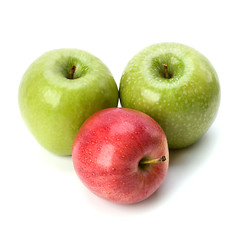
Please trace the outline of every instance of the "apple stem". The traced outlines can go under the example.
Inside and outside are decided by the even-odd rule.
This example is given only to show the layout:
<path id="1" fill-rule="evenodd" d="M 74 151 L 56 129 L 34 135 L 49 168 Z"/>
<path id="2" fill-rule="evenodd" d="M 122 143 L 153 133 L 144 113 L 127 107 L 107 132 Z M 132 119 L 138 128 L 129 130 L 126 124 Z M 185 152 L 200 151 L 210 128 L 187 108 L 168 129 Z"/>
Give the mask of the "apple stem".
<path id="1" fill-rule="evenodd" d="M 167 64 L 163 64 L 164 68 L 164 77 L 168 79 L 171 78 L 169 76 Z"/>
<path id="2" fill-rule="evenodd" d="M 76 70 L 76 66 L 74 65 L 72 65 L 69 75 L 69 79 L 73 79 L 74 78 L 74 74 Z"/>
<path id="3" fill-rule="evenodd" d="M 166 161 L 166 157 L 164 156 L 161 157 L 156 159 L 144 160 L 140 161 L 141 166 L 143 164 L 150 164 L 159 162 L 163 162 Z"/>

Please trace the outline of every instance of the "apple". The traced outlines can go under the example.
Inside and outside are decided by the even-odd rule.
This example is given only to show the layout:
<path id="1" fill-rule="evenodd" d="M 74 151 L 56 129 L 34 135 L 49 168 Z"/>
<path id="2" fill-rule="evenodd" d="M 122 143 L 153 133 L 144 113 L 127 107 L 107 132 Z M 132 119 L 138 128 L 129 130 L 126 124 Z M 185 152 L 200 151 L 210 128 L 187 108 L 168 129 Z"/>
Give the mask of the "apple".
<path id="1" fill-rule="evenodd" d="M 163 129 L 167 137 L 169 148 L 176 149 L 186 147 L 197 141 L 209 128 L 216 117 L 220 101 L 220 87 L 217 74 L 209 60 L 196 50 L 188 46 L 177 43 L 158 43 L 150 46 L 144 49 L 134 56 L 129 62 L 124 71 L 120 81 L 120 96 L 121 106 L 138 110 L 143 112 L 149 115 L 159 123 Z"/>
<path id="2" fill-rule="evenodd" d="M 146 114 L 136 110 L 120 108 L 108 108 L 100 111 L 94 114 L 83 123 L 74 141 L 72 156 L 75 171 L 84 184 L 95 194 L 103 198 L 116 203 L 127 204 L 139 202 L 147 198 L 157 190 L 163 181 L 168 171 L 169 159 L 169 154 L 167 141 L 164 132 L 158 123 Z"/>
<path id="3" fill-rule="evenodd" d="M 22 117 L 30 131 L 39 143 L 49 151 L 59 155 L 71 155 L 73 141 L 82 123 L 92 114 L 102 109 L 112 107 L 116 107 L 118 103 L 118 89 L 112 75 L 109 70 L 99 59 L 87 52 L 76 49 L 57 49 L 45 53 L 32 63 L 23 76 L 19 89 L 19 105 Z"/>

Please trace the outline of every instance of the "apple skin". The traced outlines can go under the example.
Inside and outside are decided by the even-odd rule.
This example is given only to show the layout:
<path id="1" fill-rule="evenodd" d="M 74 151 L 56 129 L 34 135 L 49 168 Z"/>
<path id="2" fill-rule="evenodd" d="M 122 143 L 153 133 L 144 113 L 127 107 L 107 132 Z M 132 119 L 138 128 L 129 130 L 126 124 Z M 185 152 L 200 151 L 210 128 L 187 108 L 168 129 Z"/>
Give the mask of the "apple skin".
<path id="1" fill-rule="evenodd" d="M 142 50 L 132 58 L 126 67 L 121 78 L 120 85 L 120 99 L 122 107 L 135 109 L 146 113 L 156 120 L 162 127 L 167 137 L 168 143 L 170 149 L 176 149 L 186 147 L 196 142 L 209 128 L 216 117 L 220 101 L 220 87 L 217 74 L 213 67 L 207 58 L 192 48 L 182 44 L 176 43 L 158 43 L 150 46 Z M 167 70 L 170 78 L 166 77 L 163 64 L 167 64 Z"/>
<path id="2" fill-rule="evenodd" d="M 120 108 L 109 108 L 96 113 L 86 120 L 80 129 L 74 141 L 72 157 L 75 170 L 77 174 L 84 184 L 95 194 L 103 198 L 116 203 L 127 204 L 139 202 L 147 198 L 157 190 L 163 181 L 168 171 L 169 159 L 169 152 L 166 137 L 160 125 L 147 115 L 136 110 Z M 163 156 L 167 157 L 165 161 L 144 165 L 145 167 L 140 166 L 139 163 L 142 159 L 155 159 Z"/>
<path id="3" fill-rule="evenodd" d="M 92 114 L 102 109 L 112 107 L 116 107 L 118 103 L 118 91 L 117 86 L 109 70 L 99 59 L 87 52 L 76 49 L 57 49 L 45 53 L 32 63 L 23 76 L 19 89 L 19 105 L 22 117 L 30 131 L 40 144 L 49 151 L 59 155 L 71 155 L 73 141 L 82 123 Z M 73 65 L 77 67 L 72 79 L 69 79 L 70 75 L 70 71 Z"/>

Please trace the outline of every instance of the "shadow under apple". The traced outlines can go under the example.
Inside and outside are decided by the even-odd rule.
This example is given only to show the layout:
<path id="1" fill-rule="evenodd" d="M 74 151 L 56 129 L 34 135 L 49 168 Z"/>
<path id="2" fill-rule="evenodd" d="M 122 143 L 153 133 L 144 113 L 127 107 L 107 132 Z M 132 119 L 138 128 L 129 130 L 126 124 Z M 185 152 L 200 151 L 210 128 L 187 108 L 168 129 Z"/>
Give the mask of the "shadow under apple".
<path id="1" fill-rule="evenodd" d="M 41 161 L 43 161 L 45 166 L 46 165 L 51 169 L 60 172 L 66 173 L 70 173 L 70 174 L 74 173 L 74 169 L 72 160 L 72 156 L 59 156 L 52 153 L 48 151 L 43 148 L 39 148 L 39 154 Z"/>

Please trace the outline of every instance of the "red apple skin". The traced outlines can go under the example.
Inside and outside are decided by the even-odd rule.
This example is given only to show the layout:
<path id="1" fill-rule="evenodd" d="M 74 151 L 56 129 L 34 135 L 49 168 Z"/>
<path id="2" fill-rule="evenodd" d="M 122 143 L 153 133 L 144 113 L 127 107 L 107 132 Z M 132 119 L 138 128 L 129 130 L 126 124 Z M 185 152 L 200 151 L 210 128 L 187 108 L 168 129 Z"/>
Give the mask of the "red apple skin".
<path id="1" fill-rule="evenodd" d="M 157 190 L 163 181 L 167 173 L 169 164 L 169 151 L 166 137 L 161 127 L 150 117 L 144 113 L 135 110 L 123 108 L 109 108 L 100 111 L 94 114 L 84 122 L 77 135 L 73 144 L 73 150 L 72 155 L 74 167 L 77 174 L 81 180 L 92 192 L 101 197 L 116 203 L 127 204 L 139 202 L 147 198 Z M 149 159 L 155 159 L 166 156 L 166 160 L 146 165 L 144 168 L 139 167 L 139 161 L 145 157 Z"/>

